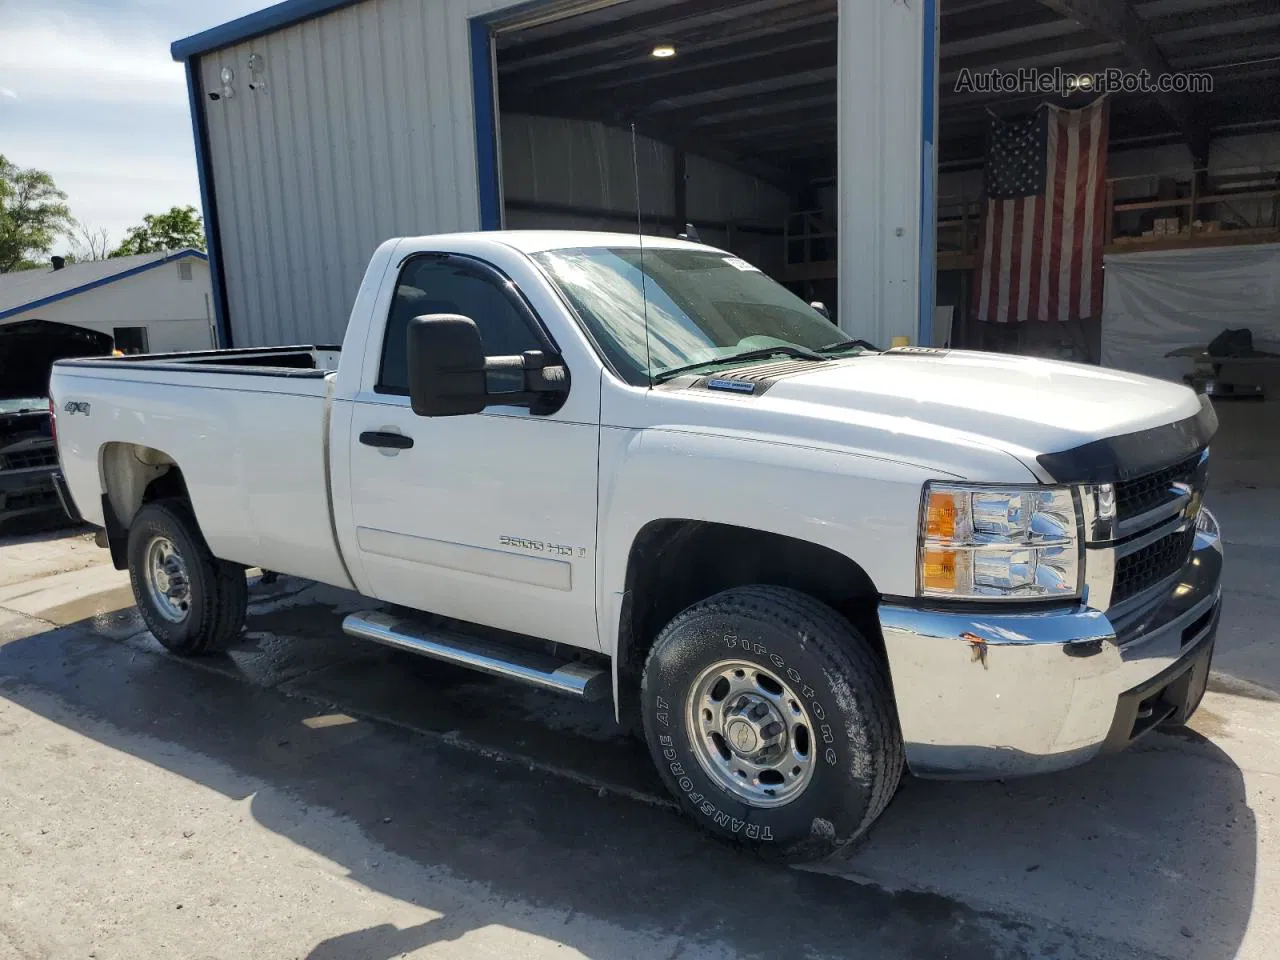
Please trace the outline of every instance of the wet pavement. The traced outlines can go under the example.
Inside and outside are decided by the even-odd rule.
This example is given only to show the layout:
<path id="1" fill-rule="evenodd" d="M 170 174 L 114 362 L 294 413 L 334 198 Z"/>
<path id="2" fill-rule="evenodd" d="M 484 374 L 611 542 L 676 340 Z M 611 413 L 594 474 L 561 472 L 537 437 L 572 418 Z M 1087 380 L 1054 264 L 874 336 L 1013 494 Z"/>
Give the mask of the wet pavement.
<path id="1" fill-rule="evenodd" d="M 1280 929 L 1276 816 L 1280 808 L 1280 657 L 1274 649 L 1280 555 L 1255 521 L 1237 546 L 1250 562 L 1230 580 L 1219 675 L 1190 731 L 1150 737 L 1132 751 L 1063 774 L 1004 784 L 938 784 L 909 779 L 864 848 L 810 870 L 756 864 L 705 840 L 670 809 L 643 746 L 615 726 L 608 705 L 584 704 L 344 637 L 340 616 L 372 605 L 357 596 L 284 577 L 268 587 L 253 579 L 246 638 L 227 655 L 189 662 L 170 657 L 146 632 L 132 608 L 126 576 L 80 548 L 83 536 L 0 543 L 0 905 L 0 956 L 388 958 L 398 956 L 781 957 L 1271 957 Z M 1267 508 L 1243 493 L 1231 509 L 1252 517 Z"/>

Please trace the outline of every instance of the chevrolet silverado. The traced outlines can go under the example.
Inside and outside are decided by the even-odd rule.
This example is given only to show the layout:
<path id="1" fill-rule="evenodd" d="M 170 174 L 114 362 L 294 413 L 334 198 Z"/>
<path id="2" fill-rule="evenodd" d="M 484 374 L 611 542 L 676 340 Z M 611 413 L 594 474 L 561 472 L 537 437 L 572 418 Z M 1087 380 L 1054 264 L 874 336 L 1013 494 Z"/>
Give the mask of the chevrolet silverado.
<path id="1" fill-rule="evenodd" d="M 71 508 L 102 529 L 116 566 L 128 569 L 139 609 L 156 638 L 177 655 L 201 655 L 235 642 L 246 616 L 246 569 L 259 567 L 350 589 L 381 603 L 344 619 L 345 633 L 579 697 L 611 700 L 621 722 L 642 731 L 663 780 L 685 812 L 711 834 L 762 856 L 789 861 L 819 858 L 862 836 L 890 802 L 905 768 L 925 778 L 1001 778 L 1065 769 L 1191 715 L 1205 690 L 1220 609 L 1221 537 L 1203 502 L 1215 416 L 1211 403 L 1184 386 L 1107 369 L 1030 358 L 928 348 L 868 349 L 744 260 L 702 244 L 666 239 L 565 232 L 502 232 L 389 240 L 375 252 L 355 298 L 342 348 L 288 347 L 57 362 L 51 384 L 62 478 Z"/>

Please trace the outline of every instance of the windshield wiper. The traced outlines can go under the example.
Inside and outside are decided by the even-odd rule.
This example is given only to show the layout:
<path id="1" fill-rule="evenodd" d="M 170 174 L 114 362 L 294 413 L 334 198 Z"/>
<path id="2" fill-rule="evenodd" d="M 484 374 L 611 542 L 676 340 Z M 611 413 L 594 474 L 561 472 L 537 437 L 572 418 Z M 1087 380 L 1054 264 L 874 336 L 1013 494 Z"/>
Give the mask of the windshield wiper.
<path id="1" fill-rule="evenodd" d="M 655 383 L 662 383 L 681 375 L 705 368 L 766 359 L 776 356 L 784 356 L 818 362 L 822 362 L 831 359 L 808 348 L 791 345 L 780 345 L 773 347 L 762 348 L 724 357 L 716 358 L 665 370 L 653 378 Z"/>
<path id="2" fill-rule="evenodd" d="M 818 352 L 824 354 L 835 352 L 841 352 L 857 348 L 867 351 L 874 352 L 879 352 L 876 347 L 864 340 L 858 339 L 851 339 L 836 342 L 819 348 Z"/>

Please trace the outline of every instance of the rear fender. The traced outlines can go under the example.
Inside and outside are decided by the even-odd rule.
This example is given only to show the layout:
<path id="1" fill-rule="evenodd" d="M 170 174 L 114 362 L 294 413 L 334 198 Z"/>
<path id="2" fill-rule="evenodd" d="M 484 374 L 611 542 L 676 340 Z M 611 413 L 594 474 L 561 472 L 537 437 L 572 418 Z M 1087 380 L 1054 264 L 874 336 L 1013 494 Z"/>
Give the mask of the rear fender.
<path id="1" fill-rule="evenodd" d="M 158 480 L 176 469 L 176 463 L 162 451 L 134 444 L 122 443 L 108 443 L 102 447 L 99 458 L 102 487 L 102 509 L 108 545 L 114 566 L 118 569 L 125 569 L 127 565 L 126 553 L 128 530 L 134 516 L 146 501 L 148 489 Z"/>

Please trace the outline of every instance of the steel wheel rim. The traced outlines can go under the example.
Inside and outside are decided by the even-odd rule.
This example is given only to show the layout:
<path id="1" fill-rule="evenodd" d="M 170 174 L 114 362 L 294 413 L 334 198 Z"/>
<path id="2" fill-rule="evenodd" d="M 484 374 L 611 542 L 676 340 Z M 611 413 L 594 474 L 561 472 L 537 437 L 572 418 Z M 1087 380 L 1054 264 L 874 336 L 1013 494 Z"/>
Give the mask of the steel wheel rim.
<path id="1" fill-rule="evenodd" d="M 162 536 L 156 536 L 148 543 L 143 564 L 144 581 L 153 607 L 164 619 L 172 623 L 182 623 L 190 613 L 190 583 L 185 562 L 170 539 Z"/>
<path id="2" fill-rule="evenodd" d="M 702 769 L 717 785 L 756 808 L 776 808 L 792 802 L 803 793 L 813 776 L 816 748 L 813 725 L 804 701 L 779 675 L 759 665 L 742 661 L 722 661 L 703 670 L 691 685 L 687 705 L 687 723 L 692 749 Z"/>

